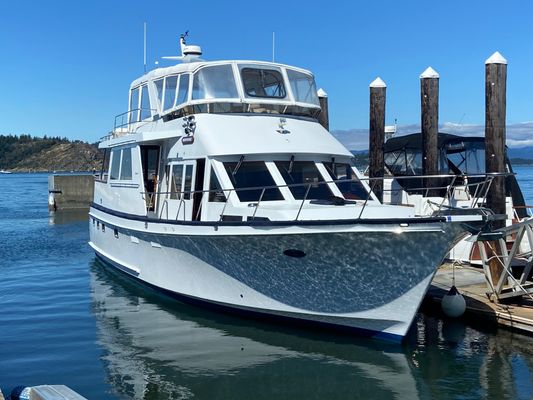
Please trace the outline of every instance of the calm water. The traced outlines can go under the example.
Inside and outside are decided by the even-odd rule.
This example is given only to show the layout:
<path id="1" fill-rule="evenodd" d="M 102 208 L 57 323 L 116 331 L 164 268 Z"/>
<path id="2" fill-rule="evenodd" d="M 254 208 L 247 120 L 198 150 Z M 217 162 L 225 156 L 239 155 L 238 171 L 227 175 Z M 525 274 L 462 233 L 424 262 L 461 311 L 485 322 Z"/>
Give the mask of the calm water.
<path id="1" fill-rule="evenodd" d="M 73 213 L 53 219 L 47 212 L 47 175 L 0 175 L 0 192 L 4 195 L 0 205 L 0 386 L 6 394 L 16 385 L 66 384 L 89 399 L 283 399 L 346 399 L 350 398 L 397 399 L 469 399 L 490 398 L 533 399 L 533 338 L 501 330 L 487 330 L 482 327 L 420 314 L 405 345 L 388 345 L 362 339 L 308 332 L 216 314 L 168 299 L 102 267 L 89 249 L 86 215 Z M 533 167 L 518 167 L 518 178 L 529 204 L 533 204 Z"/>

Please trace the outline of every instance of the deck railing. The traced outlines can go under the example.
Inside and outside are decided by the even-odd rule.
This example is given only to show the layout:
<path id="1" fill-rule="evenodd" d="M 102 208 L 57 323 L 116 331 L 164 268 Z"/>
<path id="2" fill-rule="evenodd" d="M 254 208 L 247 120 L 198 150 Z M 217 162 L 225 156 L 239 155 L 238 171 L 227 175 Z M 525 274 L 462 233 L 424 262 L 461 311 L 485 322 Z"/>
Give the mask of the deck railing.
<path id="1" fill-rule="evenodd" d="M 374 187 L 384 178 L 377 178 L 361 177 L 363 178 L 344 179 L 293 184 L 240 188 L 180 191 L 142 192 L 148 208 L 154 211 L 157 218 L 178 220 L 182 214 L 183 219 L 199 220 L 205 195 L 213 194 L 219 197 L 225 196 L 223 201 L 214 201 L 214 203 L 224 203 L 218 221 L 224 220 L 231 199 L 236 195 L 240 199 L 239 194 L 245 192 L 260 191 L 260 195 L 255 200 L 238 200 L 242 203 L 248 203 L 248 207 L 253 207 L 254 209 L 251 215 L 241 215 L 245 218 L 256 220 L 259 207 L 266 202 L 265 193 L 270 190 L 305 188 L 305 193 L 302 199 L 296 199 L 298 206 L 293 220 L 298 221 L 306 203 L 315 205 L 355 206 L 354 219 L 361 219 L 369 202 L 377 201 L 374 195 Z M 449 182 L 440 186 L 407 188 L 402 190 L 410 194 L 418 194 L 427 197 L 427 203 L 433 206 L 431 215 L 445 215 L 450 209 L 454 209 L 455 200 L 454 195 L 457 190 L 468 194 L 468 208 L 483 208 L 492 183 L 495 177 L 513 175 L 509 173 L 492 173 L 466 176 L 448 175 L 415 176 L 393 177 L 394 180 L 399 181 L 430 178 L 434 181 Z M 331 195 L 327 198 L 316 198 L 316 196 L 310 196 L 311 189 L 320 187 L 322 185 L 334 185 L 342 183 L 354 183 L 359 184 L 365 182 L 366 195 L 362 198 L 348 198 L 349 193 L 343 193 L 343 197 Z M 180 200 L 176 215 L 170 215 L 169 200 Z M 187 215 L 186 211 L 187 205 L 185 199 L 197 205 L 195 215 Z M 393 187 L 380 189 L 384 192 L 395 192 L 401 189 Z M 442 192 L 443 196 L 427 196 L 438 191 Z M 159 196 L 165 196 L 157 208 Z M 397 205 L 414 207 L 412 204 L 395 204 Z M 342 194 L 341 189 L 337 187 Z"/>

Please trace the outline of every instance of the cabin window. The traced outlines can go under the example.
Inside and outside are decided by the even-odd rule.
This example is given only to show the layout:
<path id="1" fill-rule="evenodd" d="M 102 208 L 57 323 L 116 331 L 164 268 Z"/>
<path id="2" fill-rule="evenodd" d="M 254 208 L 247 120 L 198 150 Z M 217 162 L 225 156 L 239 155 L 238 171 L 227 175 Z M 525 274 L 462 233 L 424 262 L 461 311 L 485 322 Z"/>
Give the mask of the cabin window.
<path id="1" fill-rule="evenodd" d="M 148 90 L 148 86 L 143 84 L 141 94 L 141 117 L 140 115 L 141 120 L 144 120 L 151 117 L 151 111 L 149 95 Z"/>
<path id="2" fill-rule="evenodd" d="M 300 200 L 304 199 L 315 200 L 329 200 L 333 195 L 317 168 L 314 162 L 310 161 L 277 161 L 275 163 L 281 173 L 291 192 L 295 199 Z"/>
<path id="3" fill-rule="evenodd" d="M 192 182 L 193 172 L 193 165 L 189 164 L 190 165 L 186 165 L 185 174 L 184 187 L 184 191 L 183 198 L 187 200 L 191 199 Z"/>
<path id="4" fill-rule="evenodd" d="M 319 106 L 319 100 L 317 94 L 316 85 L 313 76 L 298 71 L 287 69 L 287 73 L 295 101 L 298 102 L 313 104 Z"/>
<path id="5" fill-rule="evenodd" d="M 172 169 L 171 186 L 171 190 L 170 199 L 181 199 L 181 192 L 183 176 L 183 165 L 179 164 L 177 165 L 173 165 Z"/>
<path id="6" fill-rule="evenodd" d="M 118 180 L 119 178 L 120 165 L 121 151 L 118 149 L 114 149 L 112 152 L 111 162 L 110 177 L 111 180 Z"/>
<path id="7" fill-rule="evenodd" d="M 238 197 L 240 201 L 259 201 L 264 187 L 276 186 L 276 185 L 265 163 L 257 161 L 249 162 L 228 162 L 223 164 L 236 191 Z M 266 189 L 261 200 L 264 201 L 283 200 L 283 196 L 277 187 Z M 256 188 L 254 189 L 244 190 L 248 188 Z"/>
<path id="8" fill-rule="evenodd" d="M 280 71 L 272 69 L 248 68 L 242 68 L 241 75 L 245 93 L 247 97 L 276 98 L 286 98 L 286 91 L 283 82 L 283 78 Z"/>
<path id="9" fill-rule="evenodd" d="M 192 100 L 222 98 L 238 98 L 238 95 L 232 67 L 231 65 L 217 65 L 219 66 L 214 66 L 202 68 L 194 74 Z"/>
<path id="10" fill-rule="evenodd" d="M 210 178 L 209 195 L 209 202 L 226 202 L 226 196 L 214 171 L 212 167 L 211 172 Z"/>
<path id="11" fill-rule="evenodd" d="M 129 111 L 130 109 L 129 116 L 129 122 L 137 122 L 139 119 L 139 89 L 138 87 L 132 90 L 131 89 Z"/>
<path id="12" fill-rule="evenodd" d="M 345 199 L 357 199 L 364 200 L 368 199 L 368 193 L 361 182 L 356 176 L 350 164 L 344 163 L 333 163 L 323 163 L 331 178 L 336 184 Z"/>
<path id="13" fill-rule="evenodd" d="M 120 179 L 123 180 L 131 180 L 132 178 L 132 167 L 131 152 L 131 148 L 127 148 L 122 150 L 121 164 L 120 173 Z"/>
<path id="14" fill-rule="evenodd" d="M 170 109 L 174 106 L 176 93 L 176 89 L 179 75 L 169 76 L 165 78 L 165 83 L 164 106 L 164 110 Z"/>
<path id="15" fill-rule="evenodd" d="M 163 93 L 164 83 L 164 79 L 160 79 L 155 81 L 154 80 L 154 84 L 156 89 L 157 94 L 158 104 L 160 106 L 162 105 Z"/>
<path id="16" fill-rule="evenodd" d="M 189 76 L 188 74 L 184 74 L 180 76 L 179 87 L 179 89 L 177 94 L 176 105 L 178 105 L 184 103 L 188 101 L 189 83 Z"/>

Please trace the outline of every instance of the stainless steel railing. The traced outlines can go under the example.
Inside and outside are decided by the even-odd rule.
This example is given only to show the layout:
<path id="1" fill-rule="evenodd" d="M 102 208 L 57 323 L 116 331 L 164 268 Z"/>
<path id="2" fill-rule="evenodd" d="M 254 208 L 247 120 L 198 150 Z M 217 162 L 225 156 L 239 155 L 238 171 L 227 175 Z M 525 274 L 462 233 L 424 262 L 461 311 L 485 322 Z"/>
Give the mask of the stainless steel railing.
<path id="1" fill-rule="evenodd" d="M 299 204 L 295 213 L 294 222 L 299 219 L 306 202 L 317 205 L 360 206 L 354 207 L 357 213 L 354 218 L 361 219 L 369 202 L 376 201 L 375 191 L 376 184 L 384 178 L 375 178 L 364 177 L 360 178 L 332 180 L 326 181 L 279 185 L 239 188 L 181 191 L 175 191 L 141 192 L 147 204 L 147 209 L 153 210 L 158 218 L 178 220 L 181 211 L 187 206 L 185 200 L 189 200 L 197 204 L 196 215 L 187 216 L 184 209 L 183 214 L 183 219 L 192 219 L 199 220 L 205 195 L 215 194 L 224 196 L 223 206 L 218 220 L 223 221 L 234 192 L 239 199 L 239 193 L 254 191 L 260 191 L 258 198 L 250 201 L 240 201 L 244 203 L 248 202 L 248 207 L 253 207 L 254 211 L 249 215 L 242 215 L 243 218 L 256 219 L 259 208 L 264 202 L 265 193 L 270 190 L 301 187 L 305 188 L 305 193 L 302 199 L 294 199 Z M 440 186 L 400 188 L 409 195 L 417 194 L 427 198 L 429 202 L 437 207 L 433 211 L 432 215 L 442 215 L 443 211 L 454 208 L 454 192 L 459 189 L 470 197 L 469 208 L 478 208 L 484 205 L 493 180 L 499 176 L 505 177 L 514 174 L 508 173 L 492 173 L 490 174 L 468 175 L 434 175 L 394 177 L 388 178 L 399 182 L 411 180 L 431 180 L 435 182 L 446 182 Z M 324 185 L 335 185 L 342 192 L 337 184 L 344 183 L 358 183 L 365 182 L 364 187 L 366 191 L 364 198 L 353 199 L 344 197 L 337 197 L 333 195 L 326 199 L 322 198 L 310 198 L 311 189 Z M 175 218 L 169 214 L 168 200 L 172 197 L 180 202 Z M 400 189 L 389 187 L 391 188 L 381 187 L 382 192 L 393 192 Z M 159 211 L 157 199 L 164 195 Z M 443 192 L 442 196 L 430 195 L 436 192 Z M 438 202 L 431 200 L 442 197 Z M 408 204 L 397 204 L 405 206 L 413 206 Z"/>

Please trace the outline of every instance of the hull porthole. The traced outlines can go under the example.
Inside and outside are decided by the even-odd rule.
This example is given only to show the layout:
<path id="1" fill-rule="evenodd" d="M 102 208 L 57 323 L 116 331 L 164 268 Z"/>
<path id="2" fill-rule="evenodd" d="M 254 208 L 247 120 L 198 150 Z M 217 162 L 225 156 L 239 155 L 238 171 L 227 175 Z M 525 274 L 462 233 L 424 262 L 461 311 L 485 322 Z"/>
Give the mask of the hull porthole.
<path id="1" fill-rule="evenodd" d="M 287 256 L 297 258 L 301 258 L 306 256 L 306 253 L 303 251 L 295 249 L 288 249 L 284 251 L 283 254 Z"/>

